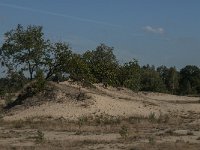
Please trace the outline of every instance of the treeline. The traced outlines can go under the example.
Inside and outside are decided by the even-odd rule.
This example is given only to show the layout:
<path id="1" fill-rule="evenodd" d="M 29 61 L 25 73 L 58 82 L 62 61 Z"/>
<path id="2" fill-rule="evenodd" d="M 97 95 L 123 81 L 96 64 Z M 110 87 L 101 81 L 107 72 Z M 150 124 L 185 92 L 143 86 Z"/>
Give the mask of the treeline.
<path id="1" fill-rule="evenodd" d="M 196 66 L 189 65 L 183 68 L 179 71 L 174 67 L 161 66 L 156 68 L 150 65 L 140 66 L 137 60 L 133 59 L 133 60 L 123 64 L 120 64 L 113 52 L 114 48 L 101 43 L 95 50 L 89 50 L 81 54 L 74 53 L 67 43 L 61 42 L 52 43 L 50 40 L 45 38 L 42 27 L 40 26 L 29 25 L 27 28 L 19 24 L 16 28 L 9 31 L 4 34 L 4 40 L 0 50 L 0 59 L 2 67 L 5 69 L 7 76 L 0 79 L 0 94 L 8 92 L 14 92 L 20 89 L 28 82 L 39 76 L 44 78 L 46 80 L 57 80 L 63 78 L 63 75 L 69 75 L 69 78 L 78 81 L 82 81 L 90 83 L 101 83 L 117 87 L 126 87 L 134 91 L 145 91 L 160 92 L 183 95 L 196 95 L 200 94 L 200 69 Z"/>

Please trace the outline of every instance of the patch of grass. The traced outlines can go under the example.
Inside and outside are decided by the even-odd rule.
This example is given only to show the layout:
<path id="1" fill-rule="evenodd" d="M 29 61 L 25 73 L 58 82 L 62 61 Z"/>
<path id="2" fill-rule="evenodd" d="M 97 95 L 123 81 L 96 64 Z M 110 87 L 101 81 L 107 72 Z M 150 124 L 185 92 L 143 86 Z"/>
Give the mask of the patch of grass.
<path id="1" fill-rule="evenodd" d="M 143 117 L 145 116 L 132 116 L 128 118 L 128 122 L 131 124 L 139 123 L 146 118 Z"/>
<path id="2" fill-rule="evenodd" d="M 159 123 L 168 123 L 170 118 L 169 119 L 169 115 L 167 114 L 162 114 L 162 113 L 161 111 L 157 119 L 158 124 Z"/>
<path id="3" fill-rule="evenodd" d="M 128 127 L 124 125 L 120 127 L 122 128 L 119 130 L 119 132 L 120 136 L 124 139 L 127 139 L 128 135 Z"/>
<path id="4" fill-rule="evenodd" d="M 151 112 L 147 118 L 149 122 L 154 123 L 168 123 L 170 118 L 169 119 L 169 115 L 167 114 L 162 114 L 161 111 L 158 117 L 155 116 L 157 115 L 153 112 Z"/>
<path id="5" fill-rule="evenodd" d="M 173 135 L 173 133 L 174 133 L 172 129 L 169 129 L 165 131 L 166 134 Z"/>
<path id="6" fill-rule="evenodd" d="M 149 122 L 156 122 L 157 120 L 156 116 L 154 112 L 151 112 L 148 117 Z"/>
<path id="7" fill-rule="evenodd" d="M 189 131 L 188 130 L 187 135 L 193 135 L 195 134 L 191 131 Z"/>
<path id="8" fill-rule="evenodd" d="M 78 119 L 78 123 L 79 129 L 81 128 L 84 123 L 88 122 L 88 118 L 84 116 L 83 116 Z"/>
<path id="9" fill-rule="evenodd" d="M 42 131 L 38 130 L 37 133 L 37 135 L 35 141 L 37 143 L 43 143 L 45 139 L 44 137 L 44 133 Z"/>
<path id="10" fill-rule="evenodd" d="M 14 122 L 14 128 L 17 128 L 18 129 L 23 127 L 24 125 L 24 121 L 20 120 L 18 120 Z"/>
<path id="11" fill-rule="evenodd" d="M 111 125 L 120 124 L 121 122 L 121 121 L 119 117 L 110 116 L 108 115 L 102 114 L 98 116 L 94 116 L 96 117 L 94 119 L 97 125 Z"/>
<path id="12" fill-rule="evenodd" d="M 83 101 L 89 99 L 90 99 L 90 95 L 89 97 L 86 93 L 80 92 L 79 93 L 76 97 L 76 100 L 79 101 Z"/>
<path id="13" fill-rule="evenodd" d="M 151 136 L 149 137 L 148 138 L 149 144 L 153 145 L 157 144 L 156 143 L 155 137 Z"/>

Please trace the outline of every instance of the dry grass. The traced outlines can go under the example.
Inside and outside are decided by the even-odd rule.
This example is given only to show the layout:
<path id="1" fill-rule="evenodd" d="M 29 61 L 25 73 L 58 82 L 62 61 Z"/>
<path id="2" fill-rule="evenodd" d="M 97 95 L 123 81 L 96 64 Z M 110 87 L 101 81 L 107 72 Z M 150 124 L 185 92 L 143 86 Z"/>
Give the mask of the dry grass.
<path id="1" fill-rule="evenodd" d="M 61 84 L 56 84 L 52 83 L 55 92 L 49 95 L 48 98 L 54 97 L 52 101 L 47 103 L 47 99 L 42 101 L 46 104 L 39 106 L 35 105 L 25 108 L 27 103 L 31 104 L 35 101 L 24 101 L 23 105 L 17 106 L 12 108 L 9 113 L 1 114 L 6 116 L 0 118 L 0 149 L 4 150 L 9 150 L 13 149 L 20 150 L 28 150 L 30 149 L 43 150 L 81 149 L 85 150 L 92 149 L 108 149 L 147 150 L 180 150 L 197 150 L 200 146 L 200 128 L 199 126 L 200 112 L 197 111 L 199 107 L 196 103 L 196 98 L 188 98 L 193 102 L 189 103 L 184 103 L 188 101 L 187 97 L 180 97 L 155 93 L 134 93 L 126 89 L 120 90 L 110 87 L 105 89 L 100 86 L 96 85 L 96 89 L 87 89 L 82 87 L 80 91 L 79 85 Z"/>
<path id="2" fill-rule="evenodd" d="M 160 149 L 169 150 L 167 149 L 174 150 L 178 149 L 185 150 L 189 149 L 193 150 L 197 150 L 200 145 L 199 136 L 200 132 L 192 130 L 187 119 L 183 119 L 181 126 L 173 121 L 177 118 L 170 118 L 167 122 L 163 122 L 164 115 L 156 117 L 148 116 L 147 117 L 141 116 L 135 116 L 127 118 L 117 118 L 117 123 L 115 118 L 105 115 L 101 115 L 99 116 L 83 117 L 76 121 L 70 121 L 63 118 L 54 119 L 50 117 L 44 118 L 37 117 L 24 120 L 8 122 L 5 121 L 1 122 L 0 135 L 0 143 L 1 149 L 15 149 L 19 150 L 28 149 L 64 149 L 126 149 L 158 150 Z M 185 135 L 179 135 L 175 134 L 175 130 L 188 130 Z M 152 122 L 152 117 L 156 120 Z"/>

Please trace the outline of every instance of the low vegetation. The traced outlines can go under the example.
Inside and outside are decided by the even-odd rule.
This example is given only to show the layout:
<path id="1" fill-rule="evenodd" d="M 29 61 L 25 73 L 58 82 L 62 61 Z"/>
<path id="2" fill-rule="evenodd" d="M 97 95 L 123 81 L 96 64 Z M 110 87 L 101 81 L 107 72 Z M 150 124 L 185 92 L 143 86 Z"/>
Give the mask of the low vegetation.
<path id="1" fill-rule="evenodd" d="M 9 122 L 2 121 L 0 125 L 0 141 L 1 139 L 0 145 L 2 149 L 12 149 L 13 147 L 18 150 L 19 149 L 86 149 L 90 148 L 97 149 L 139 149 L 148 150 L 150 149 L 155 150 L 164 149 L 168 150 L 169 148 L 173 150 L 177 149 L 188 150 L 186 149 L 198 150 L 200 145 L 199 144 L 199 133 L 196 129 L 192 128 L 189 118 L 181 119 L 178 125 L 175 121 L 178 119 L 171 116 L 168 117 L 172 118 L 166 123 L 157 121 L 153 122 L 148 117 L 140 116 L 142 117 L 134 116 L 127 118 L 119 118 L 120 121 L 116 124 L 117 123 L 101 124 L 96 124 L 96 119 L 98 116 L 95 117 L 89 116 L 87 117 L 81 117 L 76 121 L 71 121 L 64 119 L 51 119 L 50 117 L 42 118 L 44 117 L 31 118 L 27 118 L 27 120 L 24 120 Z M 16 146 L 12 141 L 10 145 L 4 143 L 3 145 L 2 139 L 8 139 L 11 141 L 15 139 L 15 143 L 16 142 L 20 143 L 20 146 Z M 130 122 L 130 118 L 135 119 L 141 121 L 134 122 Z M 200 127 L 197 123 L 196 125 L 192 127 Z M 100 118 L 108 118 L 106 116 Z"/>

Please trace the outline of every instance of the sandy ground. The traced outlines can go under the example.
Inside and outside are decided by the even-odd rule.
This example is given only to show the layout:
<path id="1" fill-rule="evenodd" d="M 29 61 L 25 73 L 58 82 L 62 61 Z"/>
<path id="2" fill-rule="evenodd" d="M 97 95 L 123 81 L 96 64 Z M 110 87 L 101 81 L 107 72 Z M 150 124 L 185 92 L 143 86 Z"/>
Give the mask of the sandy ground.
<path id="1" fill-rule="evenodd" d="M 56 118 L 62 117 L 66 119 L 72 120 L 76 120 L 83 116 L 87 116 L 105 114 L 112 116 L 122 117 L 137 116 L 147 116 L 151 113 L 155 113 L 157 116 L 161 113 L 166 114 L 187 114 L 187 112 L 193 112 L 200 113 L 200 105 L 199 98 L 195 97 L 179 96 L 172 95 L 159 93 L 154 93 L 142 92 L 136 93 L 124 88 L 120 90 L 112 87 L 104 88 L 100 85 L 96 84 L 96 89 L 90 89 L 84 88 L 75 84 L 72 84 L 68 82 L 63 82 L 57 85 L 56 85 L 58 89 L 57 96 L 58 101 L 63 101 L 59 103 L 52 101 L 44 103 L 45 104 L 24 109 L 20 109 L 20 106 L 14 106 L 19 109 L 15 109 L 3 118 L 6 120 L 16 120 L 30 118 L 32 117 L 49 116 Z M 83 101 L 78 101 L 70 99 L 64 95 L 70 86 L 78 89 L 82 92 L 86 94 L 90 98 Z"/>
<path id="2" fill-rule="evenodd" d="M 95 88 L 84 88 L 78 84 L 67 82 L 63 82 L 59 84 L 51 83 L 55 88 L 53 95 L 54 99 L 48 101 L 48 97 L 44 97 L 42 103 L 30 102 L 35 99 L 29 99 L 26 104 L 18 105 L 15 106 L 1 115 L 0 122 L 0 149 L 4 150 L 9 150 L 13 149 L 20 150 L 30 149 L 39 150 L 75 150 L 79 149 L 84 150 L 93 149 L 119 150 L 123 149 L 130 150 L 189 150 L 199 150 L 200 144 L 200 99 L 197 97 L 177 96 L 168 94 L 143 92 L 136 93 L 124 88 L 119 89 L 111 87 L 105 88 L 99 84 L 95 84 Z M 77 96 L 84 92 L 85 100 L 77 100 Z M 4 105 L 2 99 L 0 105 Z M 30 103 L 32 105 L 26 105 Z"/>

